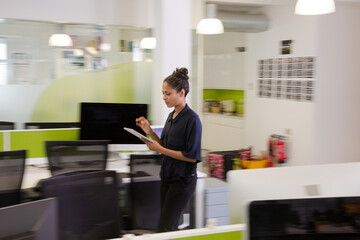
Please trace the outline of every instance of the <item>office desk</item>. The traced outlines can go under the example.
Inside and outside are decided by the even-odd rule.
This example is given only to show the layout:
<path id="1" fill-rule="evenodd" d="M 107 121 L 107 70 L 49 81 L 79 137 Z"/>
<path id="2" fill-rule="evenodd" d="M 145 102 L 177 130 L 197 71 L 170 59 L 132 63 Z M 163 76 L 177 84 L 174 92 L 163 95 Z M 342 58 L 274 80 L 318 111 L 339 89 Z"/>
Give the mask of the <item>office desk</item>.
<path id="1" fill-rule="evenodd" d="M 37 159 L 27 159 L 27 163 L 31 164 L 26 165 L 22 185 L 22 189 L 27 189 L 35 187 L 39 180 L 44 179 L 51 177 L 51 174 L 47 167 L 46 158 Z M 205 173 L 198 171 L 198 178 L 196 190 L 195 195 L 195 227 L 200 228 L 204 227 L 204 203 L 205 181 L 205 177 L 208 177 Z M 118 160 L 112 160 L 108 161 L 106 170 L 113 170 L 119 173 L 126 173 L 130 172 L 128 162 L 129 164 L 129 160 L 123 159 Z M 131 179 L 127 178 L 122 178 L 122 183 L 129 183 Z"/>

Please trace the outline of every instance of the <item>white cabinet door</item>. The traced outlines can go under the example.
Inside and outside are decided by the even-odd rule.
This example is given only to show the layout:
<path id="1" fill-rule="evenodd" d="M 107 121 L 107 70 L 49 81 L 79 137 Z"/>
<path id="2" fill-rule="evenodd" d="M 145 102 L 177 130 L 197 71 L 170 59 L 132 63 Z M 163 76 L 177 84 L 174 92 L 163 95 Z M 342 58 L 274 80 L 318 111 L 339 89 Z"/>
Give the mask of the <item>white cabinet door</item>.
<path id="1" fill-rule="evenodd" d="M 204 56 L 204 89 L 243 89 L 244 65 L 244 53 L 239 52 L 237 53 L 226 54 L 210 55 Z"/>
<path id="2" fill-rule="evenodd" d="M 244 147 L 244 138 L 243 121 L 241 118 L 237 119 L 233 117 L 220 116 L 207 114 L 203 118 L 203 129 L 202 148 L 212 151 L 225 150 L 229 150 L 240 149 Z"/>

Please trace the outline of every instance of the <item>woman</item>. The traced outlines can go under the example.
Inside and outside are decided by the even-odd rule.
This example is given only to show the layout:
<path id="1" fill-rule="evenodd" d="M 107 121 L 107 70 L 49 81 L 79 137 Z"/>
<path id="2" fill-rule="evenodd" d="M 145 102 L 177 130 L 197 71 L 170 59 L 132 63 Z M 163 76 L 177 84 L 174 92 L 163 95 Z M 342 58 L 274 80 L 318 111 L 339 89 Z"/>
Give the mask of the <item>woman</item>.
<path id="1" fill-rule="evenodd" d="M 154 143 L 143 140 L 147 145 L 149 149 L 157 152 L 163 154 L 163 161 L 160 173 L 161 181 L 161 212 L 158 227 L 158 232 L 172 231 L 177 230 L 178 223 L 182 212 L 193 194 L 195 190 L 197 178 L 196 168 L 197 163 L 201 161 L 201 134 L 202 128 L 200 120 L 197 114 L 192 110 L 188 106 L 185 99 L 189 91 L 188 70 L 184 67 L 176 70 L 163 81 L 162 90 L 164 103 L 170 108 L 174 107 L 174 110 L 169 115 L 164 126 L 160 139 L 151 128 L 149 123 L 144 117 L 136 118 L 136 125 L 142 128 L 144 132 L 150 136 L 154 140 Z"/>

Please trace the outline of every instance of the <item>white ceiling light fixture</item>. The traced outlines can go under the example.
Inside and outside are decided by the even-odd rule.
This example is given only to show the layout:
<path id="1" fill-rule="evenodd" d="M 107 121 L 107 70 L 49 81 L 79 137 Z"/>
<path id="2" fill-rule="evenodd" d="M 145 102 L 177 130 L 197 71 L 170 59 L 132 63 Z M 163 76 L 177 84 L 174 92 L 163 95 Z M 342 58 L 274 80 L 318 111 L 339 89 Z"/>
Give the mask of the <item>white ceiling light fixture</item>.
<path id="1" fill-rule="evenodd" d="M 296 4 L 295 10 L 295 14 L 302 15 L 315 15 L 326 14 L 331 13 L 336 11 L 335 3 L 334 0 L 298 0 Z"/>
<path id="2" fill-rule="evenodd" d="M 155 49 L 156 47 L 156 38 L 152 37 L 144 37 L 146 38 L 142 38 L 140 42 L 139 47 L 142 49 Z"/>
<path id="3" fill-rule="evenodd" d="M 72 40 L 70 36 L 66 34 L 53 34 L 49 39 L 49 46 L 64 47 L 68 47 L 73 46 L 73 44 Z"/>
<path id="4" fill-rule="evenodd" d="M 111 44 L 109 43 L 101 43 L 99 47 L 100 51 L 107 52 L 111 51 Z"/>
<path id="5" fill-rule="evenodd" d="M 216 17 L 217 9 L 217 5 L 215 4 L 206 4 L 206 10 L 207 8 L 206 14 L 206 18 L 203 19 L 198 23 L 196 32 L 198 33 L 196 34 L 220 34 L 224 33 L 224 28 L 222 22 L 217 18 Z"/>
<path id="6" fill-rule="evenodd" d="M 63 32 L 63 26 L 62 24 L 58 24 L 57 27 L 57 33 L 51 35 L 50 39 L 49 37 L 49 43 L 48 41 L 49 46 L 62 47 L 72 47 L 73 45 L 73 43 L 71 37 Z"/>

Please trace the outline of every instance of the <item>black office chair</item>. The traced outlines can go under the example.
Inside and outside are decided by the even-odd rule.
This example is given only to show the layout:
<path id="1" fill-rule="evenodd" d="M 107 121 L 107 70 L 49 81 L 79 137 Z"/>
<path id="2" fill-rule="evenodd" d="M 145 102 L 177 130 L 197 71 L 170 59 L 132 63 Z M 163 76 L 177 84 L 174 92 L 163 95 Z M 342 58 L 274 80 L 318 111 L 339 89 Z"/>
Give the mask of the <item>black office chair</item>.
<path id="1" fill-rule="evenodd" d="M 26 150 L 18 150 L 16 151 L 6 151 L 0 152 L 0 207 L 3 207 L 18 204 L 21 202 L 21 186 L 23 178 L 26 156 Z"/>
<path id="2" fill-rule="evenodd" d="M 108 144 L 111 142 L 107 140 L 76 140 L 72 141 L 46 141 L 46 150 L 49 166 L 52 176 L 65 173 L 74 171 L 93 170 L 105 170 L 106 168 L 108 152 Z"/>
<path id="3" fill-rule="evenodd" d="M 15 125 L 14 122 L 0 121 L 0 130 L 13 130 L 15 129 Z"/>
<path id="4" fill-rule="evenodd" d="M 89 172 L 71 172 L 51 177 L 42 181 L 42 194 L 43 198 L 47 198 L 54 197 L 58 198 L 59 220 L 59 231 L 60 239 L 92 240 L 115 238 L 119 237 L 120 231 L 120 219 L 118 199 L 118 179 L 115 171 L 95 171 Z"/>
<path id="5" fill-rule="evenodd" d="M 139 234 L 156 231 L 157 226 L 160 215 L 160 177 L 159 175 L 161 167 L 162 159 L 161 155 L 157 154 L 148 154 L 142 155 L 132 154 L 130 157 L 130 191 L 131 213 L 131 227 L 135 234 Z M 140 231 L 144 229 L 144 233 Z"/>

